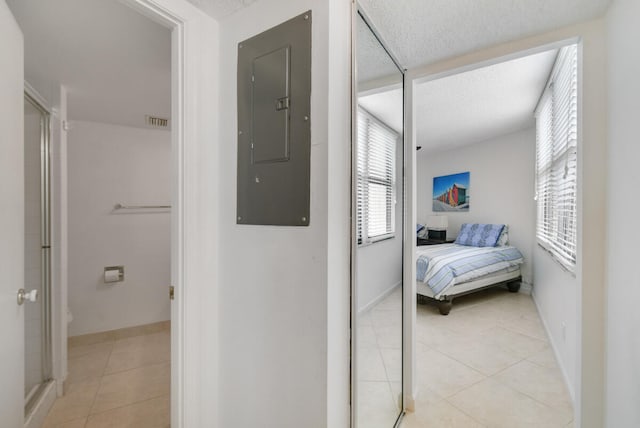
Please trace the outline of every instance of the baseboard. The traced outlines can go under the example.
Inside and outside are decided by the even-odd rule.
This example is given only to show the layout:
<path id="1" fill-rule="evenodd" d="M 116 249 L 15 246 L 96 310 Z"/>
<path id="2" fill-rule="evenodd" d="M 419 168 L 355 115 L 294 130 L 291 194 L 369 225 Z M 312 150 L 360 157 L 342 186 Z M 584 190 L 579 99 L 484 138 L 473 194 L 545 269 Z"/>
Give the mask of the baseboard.
<path id="1" fill-rule="evenodd" d="M 74 336 L 68 338 L 68 345 L 70 346 L 89 345 L 102 342 L 117 340 L 125 338 L 155 333 L 170 330 L 170 321 L 163 321 L 144 325 L 130 327 L 107 331 Z"/>
<path id="2" fill-rule="evenodd" d="M 522 293 L 528 295 L 532 295 L 533 288 L 531 283 L 521 282 L 521 286 L 519 290 L 519 293 Z"/>
<path id="3" fill-rule="evenodd" d="M 412 394 L 409 395 L 404 397 L 404 408 L 405 412 L 415 412 L 415 405 L 418 395 L 418 388 L 415 388 L 412 393 Z"/>
<path id="4" fill-rule="evenodd" d="M 387 297 L 398 287 L 402 284 L 402 281 L 398 281 L 397 283 L 393 285 L 387 290 L 373 300 L 362 308 L 363 309 L 358 310 L 358 315 L 362 314 L 370 310 Z"/>
<path id="5" fill-rule="evenodd" d="M 534 292 L 531 295 L 537 310 L 540 319 L 542 323 L 549 341 L 552 350 L 557 364 L 562 374 L 563 379 L 569 393 L 572 403 L 573 408 L 575 411 L 575 392 L 573 386 L 570 381 L 565 368 L 559 356 L 558 349 L 551 334 L 545 319 L 542 315 L 539 305 L 535 297 Z"/>
<path id="6" fill-rule="evenodd" d="M 50 381 L 46 386 L 39 399 L 29 414 L 25 418 L 24 428 L 41 428 L 48 413 L 56 399 L 57 395 L 56 386 L 56 381 Z"/>

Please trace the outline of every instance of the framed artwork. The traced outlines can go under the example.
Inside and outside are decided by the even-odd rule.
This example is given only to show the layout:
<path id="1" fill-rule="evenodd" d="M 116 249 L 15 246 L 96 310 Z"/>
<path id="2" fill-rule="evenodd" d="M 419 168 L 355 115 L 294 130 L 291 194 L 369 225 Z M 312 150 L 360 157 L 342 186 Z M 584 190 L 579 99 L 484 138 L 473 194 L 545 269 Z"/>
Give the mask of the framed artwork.
<path id="1" fill-rule="evenodd" d="M 470 204 L 469 188 L 470 180 L 470 172 L 463 172 L 463 173 L 434 177 L 433 182 L 433 212 L 468 212 Z"/>

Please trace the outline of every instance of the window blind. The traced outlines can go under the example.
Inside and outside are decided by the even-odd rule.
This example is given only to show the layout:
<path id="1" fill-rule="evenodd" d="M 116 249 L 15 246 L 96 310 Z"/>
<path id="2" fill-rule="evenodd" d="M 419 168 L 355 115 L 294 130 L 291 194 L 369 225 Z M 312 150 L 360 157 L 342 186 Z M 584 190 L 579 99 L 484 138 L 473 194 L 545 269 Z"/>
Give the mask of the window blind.
<path id="1" fill-rule="evenodd" d="M 394 232 L 395 216 L 395 153 L 398 134 L 365 110 L 360 107 L 358 112 L 357 169 L 357 204 L 356 208 L 357 222 L 357 244 L 372 242 L 392 236 Z"/>
<path id="2" fill-rule="evenodd" d="M 577 214 L 577 45 L 571 45 L 560 50 L 549 81 L 536 110 L 536 182 L 537 222 L 536 233 L 538 242 L 572 272 L 576 261 Z"/>

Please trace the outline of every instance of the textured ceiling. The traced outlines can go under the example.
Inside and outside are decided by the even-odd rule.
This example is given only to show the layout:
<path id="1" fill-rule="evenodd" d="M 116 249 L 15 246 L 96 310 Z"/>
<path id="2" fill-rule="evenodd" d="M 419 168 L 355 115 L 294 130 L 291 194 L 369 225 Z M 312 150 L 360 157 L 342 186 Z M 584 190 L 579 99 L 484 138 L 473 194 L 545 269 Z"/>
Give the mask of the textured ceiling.
<path id="1" fill-rule="evenodd" d="M 257 0 L 187 0 L 214 18 L 219 19 L 231 14 L 238 10 L 243 8 L 255 2 Z"/>
<path id="2" fill-rule="evenodd" d="M 359 90 L 364 86 L 376 85 L 376 81 L 394 76 L 401 80 L 401 73 L 380 43 L 359 15 L 356 24 L 356 33 L 357 71 Z"/>
<path id="3" fill-rule="evenodd" d="M 87 120 L 143 127 L 146 114 L 169 118 L 170 112 L 170 31 L 157 24 L 117 1 L 93 0 L 7 0 L 8 4 L 15 16 L 24 34 L 25 46 L 25 78 L 49 100 L 55 100 L 60 83 L 68 88 L 68 112 L 70 120 Z"/>
<path id="4" fill-rule="evenodd" d="M 553 50 L 534 55 L 419 84 L 415 91 L 416 113 L 416 128 L 417 144 L 423 147 L 418 156 L 481 142 L 534 126 L 533 112 L 550 73 L 557 51 Z M 359 104 L 394 129 L 398 130 L 402 129 L 402 90 L 393 88 L 359 97 Z"/>
<path id="5" fill-rule="evenodd" d="M 404 67 L 410 68 L 431 63 L 479 49 L 529 36 L 593 18 L 601 16 L 611 0 L 404 0 L 400 1 L 386 0 L 359 0 L 374 25 L 385 39 L 393 53 L 397 56 Z"/>
<path id="6" fill-rule="evenodd" d="M 444 150 L 484 141 L 533 126 L 534 122 L 533 112 L 553 66 L 557 51 L 553 50 L 451 76 L 417 85 L 415 96 L 416 100 L 417 144 L 423 147 L 420 155 L 440 150 Z"/>

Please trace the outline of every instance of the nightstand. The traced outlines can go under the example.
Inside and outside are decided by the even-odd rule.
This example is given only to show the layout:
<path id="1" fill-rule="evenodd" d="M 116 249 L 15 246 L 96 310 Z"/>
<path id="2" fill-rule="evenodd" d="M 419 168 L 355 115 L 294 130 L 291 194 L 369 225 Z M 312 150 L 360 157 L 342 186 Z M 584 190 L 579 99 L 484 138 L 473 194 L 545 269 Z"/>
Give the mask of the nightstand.
<path id="1" fill-rule="evenodd" d="M 417 246 L 432 245 L 451 243 L 455 242 L 455 240 L 451 239 L 440 240 L 436 239 L 426 239 L 417 237 Z"/>

